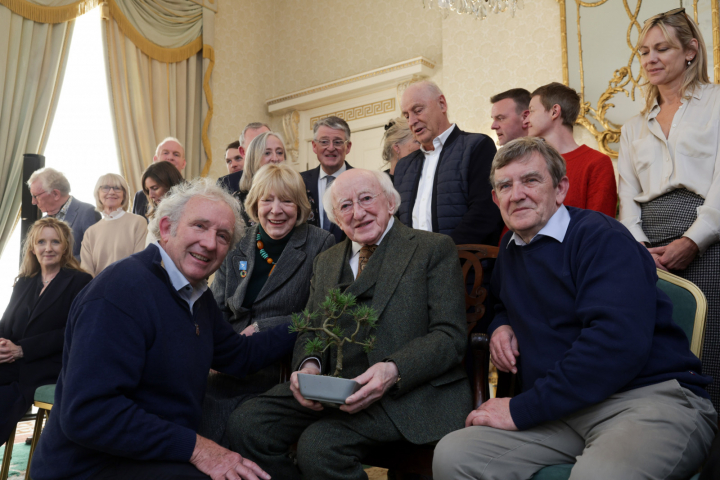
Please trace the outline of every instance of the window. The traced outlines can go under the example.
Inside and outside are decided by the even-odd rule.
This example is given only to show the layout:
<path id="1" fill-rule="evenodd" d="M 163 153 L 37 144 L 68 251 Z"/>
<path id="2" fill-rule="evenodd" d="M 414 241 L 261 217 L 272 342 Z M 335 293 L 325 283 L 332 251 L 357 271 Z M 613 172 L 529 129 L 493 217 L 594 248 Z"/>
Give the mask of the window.
<path id="1" fill-rule="evenodd" d="M 45 151 L 46 167 L 51 167 L 63 172 L 70 182 L 72 195 L 84 202 L 95 204 L 93 190 L 98 178 L 105 173 L 121 173 L 113 130 L 104 59 L 100 13 L 101 8 L 96 8 L 76 20 L 64 79 L 58 105 Z M 19 223 L 8 242 L 0 259 L 0 311 L 4 311 L 12 293 L 13 279 L 17 276 L 19 263 L 20 232 Z"/>

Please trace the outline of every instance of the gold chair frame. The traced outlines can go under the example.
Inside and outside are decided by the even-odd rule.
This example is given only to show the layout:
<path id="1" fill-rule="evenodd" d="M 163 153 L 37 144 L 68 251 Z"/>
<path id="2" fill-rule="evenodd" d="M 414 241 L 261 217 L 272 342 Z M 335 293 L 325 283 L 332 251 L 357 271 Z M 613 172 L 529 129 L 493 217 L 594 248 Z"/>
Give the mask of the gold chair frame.
<path id="1" fill-rule="evenodd" d="M 702 350 L 705 332 L 705 326 L 707 314 L 707 301 L 705 296 L 701 290 L 693 283 L 683 278 L 668 272 L 658 269 L 657 272 L 659 278 L 685 289 L 693 295 L 696 301 L 697 305 L 694 322 L 693 333 L 690 346 L 691 350 L 696 356 L 702 360 Z"/>

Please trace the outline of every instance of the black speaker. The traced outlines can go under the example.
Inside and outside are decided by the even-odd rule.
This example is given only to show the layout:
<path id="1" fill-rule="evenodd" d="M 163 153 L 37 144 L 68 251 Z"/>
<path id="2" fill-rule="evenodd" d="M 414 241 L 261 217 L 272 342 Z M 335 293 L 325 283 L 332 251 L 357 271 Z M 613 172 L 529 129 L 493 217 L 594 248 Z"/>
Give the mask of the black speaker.
<path id="1" fill-rule="evenodd" d="M 24 154 L 23 159 L 22 184 L 21 221 L 21 243 L 20 262 L 22 262 L 22 246 L 25 240 L 27 232 L 34 222 L 42 217 L 42 213 L 36 206 L 32 204 L 32 197 L 27 183 L 31 175 L 36 171 L 45 167 L 45 156 L 37 154 Z"/>

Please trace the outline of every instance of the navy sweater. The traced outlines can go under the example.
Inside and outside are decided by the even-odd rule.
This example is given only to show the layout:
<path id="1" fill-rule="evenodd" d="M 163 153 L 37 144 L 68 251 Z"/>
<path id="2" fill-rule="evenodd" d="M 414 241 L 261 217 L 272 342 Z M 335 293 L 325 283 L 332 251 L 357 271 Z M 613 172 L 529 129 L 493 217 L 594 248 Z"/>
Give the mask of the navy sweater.
<path id="1" fill-rule="evenodd" d="M 503 324 L 510 325 L 516 334 L 520 353 L 518 362 L 524 392 L 510 400 L 510 411 L 516 426 L 522 430 L 544 422 L 554 420 L 600 402 L 615 393 L 675 379 L 697 394 L 707 397 L 704 387 L 711 379 L 700 374 L 700 360 L 691 353 L 686 335 L 672 320 L 672 303 L 656 285 L 658 279 L 654 262 L 648 251 L 617 221 L 598 212 L 569 207 L 571 220 L 562 244 L 551 237 L 540 237 L 525 247 L 508 241 L 513 233 L 506 234 L 502 241 L 492 280 L 493 295 L 499 300 L 490 333 Z"/>
<path id="2" fill-rule="evenodd" d="M 89 478 L 118 456 L 141 460 L 188 461 L 195 446 L 207 376 L 210 368 L 240 377 L 278 361 L 282 353 L 291 349 L 295 339 L 285 325 L 248 337 L 238 335 L 223 318 L 209 289 L 194 304 L 193 313 L 174 289 L 164 268 L 158 248 L 152 244 L 144 250 L 108 267 L 85 288 L 73 303 L 66 330 L 63 367 L 57 383 L 54 407 L 33 459 L 31 472 L 35 480 L 68 478 L 79 479 Z"/>

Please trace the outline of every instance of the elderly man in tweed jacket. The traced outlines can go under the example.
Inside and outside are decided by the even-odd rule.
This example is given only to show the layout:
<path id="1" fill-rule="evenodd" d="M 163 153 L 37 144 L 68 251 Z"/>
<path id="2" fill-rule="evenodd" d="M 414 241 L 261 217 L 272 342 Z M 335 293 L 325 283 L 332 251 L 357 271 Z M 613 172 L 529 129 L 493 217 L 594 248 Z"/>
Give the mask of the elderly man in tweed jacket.
<path id="1" fill-rule="evenodd" d="M 299 391 L 296 371 L 288 382 L 245 404 L 233 414 L 228 425 L 232 449 L 249 456 L 275 478 L 367 479 L 361 461 L 371 448 L 401 440 L 422 444 L 436 441 L 445 434 L 462 427 L 466 413 L 471 406 L 470 387 L 461 364 L 466 344 L 464 302 L 462 276 L 455 246 L 449 236 L 410 229 L 394 218 L 400 199 L 386 174 L 354 168 L 341 174 L 325 194 L 328 217 L 342 228 L 349 238 L 316 257 L 308 309 L 317 310 L 331 288 L 338 288 L 357 297 L 358 303 L 372 306 L 379 315 L 375 348 L 366 354 L 359 345 L 345 344 L 343 373 L 363 386 L 338 409 L 323 408 L 319 403 L 303 398 Z M 308 338 L 306 333 L 297 339 L 292 366 L 301 373 L 317 374 L 331 372 L 331 355 L 325 354 L 322 359 L 308 358 L 303 349 Z M 361 247 L 373 245 L 378 247 L 366 263 L 359 261 Z M 289 447 L 297 441 L 297 467 L 287 455 Z"/>

